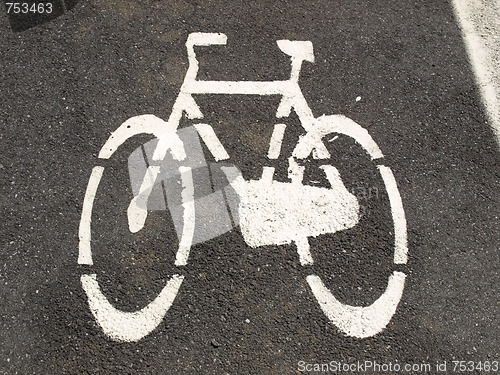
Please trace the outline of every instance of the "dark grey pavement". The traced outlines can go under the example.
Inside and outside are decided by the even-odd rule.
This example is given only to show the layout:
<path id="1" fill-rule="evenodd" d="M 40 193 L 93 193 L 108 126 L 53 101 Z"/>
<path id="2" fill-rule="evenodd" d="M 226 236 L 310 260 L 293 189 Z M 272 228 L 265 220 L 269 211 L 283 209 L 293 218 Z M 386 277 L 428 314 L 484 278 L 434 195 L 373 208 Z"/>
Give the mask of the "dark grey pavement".
<path id="1" fill-rule="evenodd" d="M 453 373 L 453 360 L 499 361 L 499 342 L 499 151 L 483 110 L 459 30 L 448 1 L 185 1 L 81 1 L 62 16 L 23 31 L 13 31 L 4 11 L 0 16 L 1 239 L 0 264 L 0 374 L 294 374 L 319 372 L 300 371 L 299 360 L 307 364 L 372 360 L 381 363 L 448 363 L 447 371 Z M 185 281 L 170 311 L 157 329 L 138 343 L 118 343 L 105 336 L 90 312 L 79 277 L 89 269 L 78 265 L 78 227 L 87 183 L 101 146 L 118 126 L 130 117 L 150 113 L 167 120 L 187 69 L 185 42 L 190 32 L 225 32 L 229 45 L 199 48 L 200 78 L 216 80 L 287 80 L 290 60 L 276 47 L 276 39 L 310 40 L 314 44 L 315 63 L 304 63 L 299 84 L 315 116 L 341 113 L 365 127 L 379 145 L 398 182 L 408 225 L 409 262 L 402 268 L 408 275 L 402 301 L 387 328 L 375 337 L 360 339 L 345 336 L 322 314 L 306 282 L 307 270 L 301 266 L 294 245 L 250 248 L 238 229 L 193 247 Z M 150 138 L 140 137 L 127 143 L 109 162 L 96 201 L 93 240 L 96 272 L 109 299 L 120 308 L 131 312 L 151 302 L 174 272 L 175 234 L 166 211 L 152 211 L 145 229 L 134 235 L 128 232 L 126 210 L 132 196 L 126 161 L 131 152 Z M 356 143 L 342 138 L 327 145 L 350 191 L 356 191 L 366 213 L 360 226 L 310 241 L 316 263 L 312 267 L 343 302 L 367 306 L 384 291 L 392 266 L 392 225 L 387 195 L 376 169 Z M 267 162 L 266 155 L 279 98 L 210 96 L 196 98 L 211 125 L 246 178 L 258 178 Z M 292 116 L 283 146 L 283 155 L 290 154 L 300 134 L 298 119 Z M 277 179 L 286 180 L 286 157 L 274 161 Z M 317 180 L 317 161 L 307 160 L 306 179 Z M 185 118 L 183 127 L 194 123 Z"/>

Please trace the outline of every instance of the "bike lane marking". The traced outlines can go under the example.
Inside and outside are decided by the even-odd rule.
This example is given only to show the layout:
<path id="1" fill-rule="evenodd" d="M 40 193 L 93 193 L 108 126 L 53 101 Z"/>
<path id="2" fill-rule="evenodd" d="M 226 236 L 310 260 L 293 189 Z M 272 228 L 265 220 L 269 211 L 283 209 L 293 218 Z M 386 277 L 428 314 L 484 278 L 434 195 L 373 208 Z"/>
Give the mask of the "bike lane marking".
<path id="1" fill-rule="evenodd" d="M 99 153 L 99 158 L 108 158 L 127 140 L 139 134 L 153 134 L 158 140 L 153 155 L 153 160 L 160 161 L 170 149 L 173 158 L 182 163 L 186 158 L 186 148 L 178 133 L 178 115 L 185 113 L 191 118 L 203 118 L 202 114 L 191 94 L 222 94 L 283 95 L 276 117 L 288 116 L 293 109 L 306 133 L 301 135 L 288 161 L 288 182 L 273 181 L 274 167 L 264 166 L 261 178 L 246 180 L 236 167 L 221 167 L 229 183 L 239 197 L 238 215 L 241 233 L 247 246 L 254 247 L 295 243 L 301 265 L 306 266 L 314 263 L 310 252 L 308 238 L 349 229 L 358 224 L 360 207 L 357 198 L 347 190 L 338 170 L 334 166 L 326 164 L 319 167 L 326 175 L 330 187 L 315 187 L 303 183 L 305 167 L 297 162 L 311 156 L 316 159 L 329 159 L 330 155 L 323 142 L 325 136 L 336 133 L 348 136 L 362 146 L 372 160 L 381 159 L 383 155 L 377 144 L 366 129 L 348 117 L 341 115 L 314 117 L 298 83 L 298 77 L 303 59 L 313 61 L 311 42 L 278 40 L 278 45 L 284 53 L 290 55 L 292 68 L 290 81 L 196 81 L 197 63 L 193 45 L 225 44 L 225 34 L 196 33 L 189 35 L 187 43 L 190 66 L 169 120 L 165 121 L 153 115 L 136 116 L 127 120 L 113 132 Z M 133 312 L 120 311 L 111 304 L 101 291 L 95 273 L 82 275 L 81 282 L 88 298 L 89 308 L 106 335 L 119 341 L 138 341 L 155 329 L 168 311 L 184 278 L 175 274 L 156 298 L 145 307 Z M 402 295 L 406 274 L 396 271 L 389 277 L 387 289 L 372 305 L 365 307 L 348 305 L 340 302 L 315 274 L 307 276 L 307 281 L 322 310 L 332 323 L 347 335 L 358 337 L 373 336 L 385 328 L 394 314 Z M 196 219 L 193 174 L 191 166 L 180 165 L 177 169 L 182 182 L 183 229 L 175 261 L 176 266 L 186 266 L 195 233 Z M 406 221 L 396 182 L 390 168 L 378 165 L 389 195 L 395 234 L 394 263 L 401 264 L 407 262 Z M 134 234 L 142 229 L 147 216 L 148 201 L 161 167 L 149 165 L 137 194 L 131 201 L 128 211 L 129 230 Z M 198 124 L 195 128 L 217 161 L 230 158 L 210 124 Z M 95 195 L 102 173 L 102 168 L 90 177 L 87 199 L 91 202 L 82 213 L 83 229 L 90 231 L 91 211 Z M 285 129 L 285 124 L 277 124 L 274 129 L 269 146 L 269 155 L 279 157 Z M 90 233 L 84 236 L 84 250 L 90 259 Z"/>

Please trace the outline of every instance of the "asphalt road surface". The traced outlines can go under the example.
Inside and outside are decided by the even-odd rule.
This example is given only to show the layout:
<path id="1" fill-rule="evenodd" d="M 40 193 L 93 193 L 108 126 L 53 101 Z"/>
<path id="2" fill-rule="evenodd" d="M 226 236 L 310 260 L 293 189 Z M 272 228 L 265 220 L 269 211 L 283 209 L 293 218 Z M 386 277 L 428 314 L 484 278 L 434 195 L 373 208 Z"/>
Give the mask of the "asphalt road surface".
<path id="1" fill-rule="evenodd" d="M 499 155 L 495 135 L 484 109 L 459 27 L 449 1 L 414 0 L 386 1 L 94 1 L 67 2 L 59 16 L 22 20 L 0 14 L 1 235 L 0 270 L 0 374 L 265 374 L 368 373 L 494 373 L 499 361 Z M 207 164 L 193 177 L 196 200 L 225 190 L 227 221 L 218 235 L 198 231 L 222 225 L 221 207 L 207 205 L 203 221 L 196 215 L 197 243 L 192 244 L 186 266 L 174 263 L 181 238 L 172 209 L 149 206 L 144 227 L 133 234 L 129 229 L 128 208 L 139 183 L 132 175 L 131 154 L 143 152 L 145 169 L 153 161 L 145 145 L 155 137 L 143 134 L 126 140 L 108 160 L 98 158 L 102 146 L 119 126 L 132 117 L 150 114 L 167 121 L 188 69 L 187 39 L 194 32 L 227 34 L 227 45 L 195 47 L 199 63 L 198 79 L 214 81 L 276 81 L 290 78 L 290 58 L 279 49 L 276 40 L 310 41 L 314 49 L 314 62 L 303 61 L 298 85 L 314 116 L 343 115 L 365 128 L 384 155 L 383 164 L 392 170 L 404 209 L 407 233 L 408 262 L 393 263 L 395 240 L 403 222 L 391 213 L 391 197 L 377 165 L 354 137 L 336 131 L 321 138 L 329 157 L 296 159 L 304 169 L 303 182 L 289 189 L 289 158 L 305 131 L 298 114 L 276 119 L 280 95 L 193 94 L 204 119 L 181 118 L 180 129 L 209 123 L 230 158 L 219 162 L 209 151 L 207 142 L 198 141 Z M 264 166 L 274 167 L 274 186 L 284 187 L 277 199 L 296 215 L 294 221 L 275 230 L 288 234 L 295 222 L 307 217 L 316 226 L 344 223 L 344 229 L 308 237 L 311 262 L 306 261 L 305 243 L 251 245 L 266 240 L 264 224 L 253 238 L 250 230 L 263 222 L 238 217 L 226 194 L 232 189 L 219 171 L 236 166 L 245 181 L 260 179 Z M 329 318 L 311 291 L 310 275 L 317 275 L 342 305 L 368 307 L 386 292 L 389 275 L 402 272 L 407 276 L 396 311 L 377 333 L 363 338 Z M 154 300 L 174 274 L 183 276 L 182 284 L 169 310 L 153 329 L 138 340 L 116 338 L 102 327 L 120 320 L 104 311 L 99 324 L 82 284 L 82 275 L 96 275 L 103 296 L 117 310 L 134 313 Z M 105 167 L 90 217 L 92 262 L 78 262 L 82 233 L 81 219 L 88 182 L 95 165 Z M 325 217 L 314 216 L 306 204 L 314 192 L 330 190 L 342 198 L 355 197 L 359 213 L 351 226 L 341 210 L 324 211 Z M 279 155 L 269 159 L 269 146 L 277 122 L 286 125 Z M 335 166 L 344 184 L 334 188 L 321 165 Z M 159 181 L 169 205 L 175 195 L 166 178 Z M 183 138 L 187 155 L 195 149 Z M 259 194 L 258 207 L 269 201 Z M 187 186 L 177 173 L 177 186 Z"/>

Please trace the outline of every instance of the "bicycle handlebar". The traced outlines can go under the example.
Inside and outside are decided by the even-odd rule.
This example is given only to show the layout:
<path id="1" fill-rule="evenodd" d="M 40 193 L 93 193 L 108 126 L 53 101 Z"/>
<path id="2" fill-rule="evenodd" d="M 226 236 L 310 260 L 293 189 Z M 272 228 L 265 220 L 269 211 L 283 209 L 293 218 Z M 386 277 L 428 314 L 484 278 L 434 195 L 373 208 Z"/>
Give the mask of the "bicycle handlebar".
<path id="1" fill-rule="evenodd" d="M 254 95 L 281 95 L 287 98 L 279 110 L 280 116 L 286 115 L 293 106 L 300 117 L 305 119 L 305 124 L 313 115 L 301 92 L 298 82 L 299 75 L 303 60 L 314 62 L 313 44 L 309 41 L 276 40 L 277 44 L 280 50 L 291 57 L 291 64 L 290 79 L 281 81 L 205 81 L 196 79 L 199 67 L 194 46 L 226 45 L 228 37 L 222 33 L 191 33 L 188 38 L 186 43 L 189 65 L 179 96 L 171 115 L 171 119 L 177 119 L 185 111 L 191 114 L 192 118 L 203 117 L 196 104 L 190 95 L 195 94 L 231 94 Z"/>
<path id="2" fill-rule="evenodd" d="M 277 44 L 281 51 L 290 56 L 301 61 L 305 60 L 310 62 L 314 62 L 313 44 L 309 41 L 276 40 Z M 186 46 L 188 50 L 192 50 L 194 46 L 227 45 L 227 36 L 222 33 L 191 33 L 186 42 Z"/>
<path id="3" fill-rule="evenodd" d="M 277 44 L 281 51 L 290 56 L 293 60 L 297 60 L 301 62 L 304 60 L 314 63 L 314 59 L 313 44 L 309 41 L 300 41 L 280 40 L 276 40 Z"/>
<path id="4" fill-rule="evenodd" d="M 297 79 L 301 67 L 302 61 L 314 62 L 313 44 L 309 41 L 276 40 L 277 44 L 280 50 L 291 57 L 292 65 L 291 79 Z M 186 44 L 190 68 L 189 66 L 190 73 L 186 76 L 191 80 L 195 80 L 196 75 L 198 68 L 198 62 L 196 58 L 196 54 L 194 50 L 194 46 L 227 45 L 227 36 L 222 33 L 200 33 L 191 33 L 188 37 Z"/>

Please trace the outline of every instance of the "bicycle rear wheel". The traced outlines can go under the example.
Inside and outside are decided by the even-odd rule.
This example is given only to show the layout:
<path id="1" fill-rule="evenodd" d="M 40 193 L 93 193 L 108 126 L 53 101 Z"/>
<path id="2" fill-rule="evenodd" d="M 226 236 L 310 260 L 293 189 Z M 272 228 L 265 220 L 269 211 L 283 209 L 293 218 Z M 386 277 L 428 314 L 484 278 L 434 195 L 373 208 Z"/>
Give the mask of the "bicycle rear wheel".
<path id="1" fill-rule="evenodd" d="M 394 239 L 393 264 L 398 265 L 406 264 L 408 258 L 406 221 L 402 202 L 395 178 L 390 168 L 382 164 L 383 155 L 380 149 L 367 130 L 352 120 L 342 115 L 322 116 L 316 120 L 316 126 L 300 139 L 292 155 L 298 159 L 305 159 L 311 154 L 323 137 L 332 133 L 345 135 L 359 144 L 375 163 L 388 195 L 393 223 Z M 394 270 L 389 277 L 386 289 L 371 305 L 365 307 L 346 304 L 339 301 L 325 285 L 321 277 L 311 274 L 306 277 L 307 282 L 321 309 L 331 322 L 346 335 L 361 338 L 373 336 L 382 331 L 388 324 L 392 318 L 402 297 L 406 276 L 404 272 Z M 308 263 L 313 263 L 313 258 L 309 252 L 309 246 L 307 238 L 297 242 L 298 251 L 302 259 L 309 259 Z M 334 166 L 324 165 L 325 171 Z"/>

